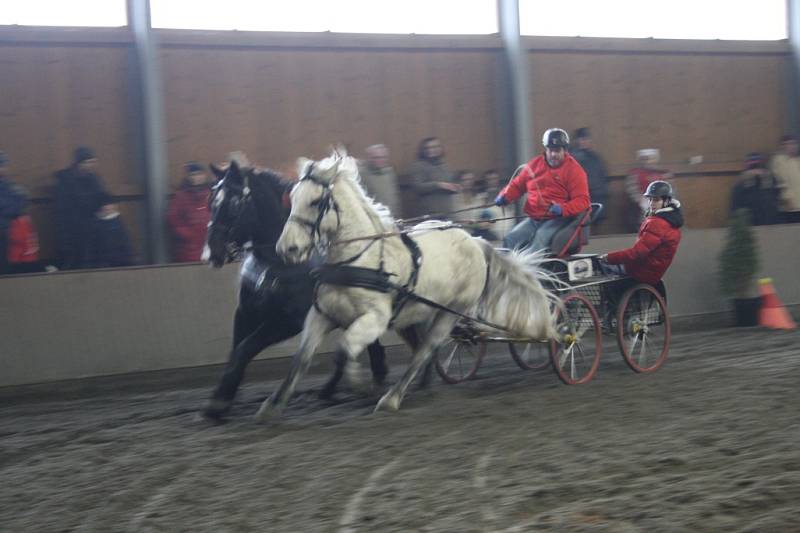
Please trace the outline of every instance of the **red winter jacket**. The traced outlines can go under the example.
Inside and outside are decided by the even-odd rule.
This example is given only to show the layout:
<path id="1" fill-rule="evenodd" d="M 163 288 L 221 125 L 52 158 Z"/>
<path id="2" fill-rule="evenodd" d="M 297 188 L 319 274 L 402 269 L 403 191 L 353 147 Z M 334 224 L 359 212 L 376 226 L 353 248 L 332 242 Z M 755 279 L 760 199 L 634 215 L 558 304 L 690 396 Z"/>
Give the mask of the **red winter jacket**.
<path id="1" fill-rule="evenodd" d="M 209 191 L 207 187 L 196 188 L 192 187 L 183 187 L 177 191 L 169 206 L 167 213 L 167 221 L 173 233 L 175 239 L 174 260 L 178 262 L 192 262 L 199 261 L 205 244 L 208 223 L 210 219 L 210 213 L 208 207 L 208 199 Z"/>
<path id="2" fill-rule="evenodd" d="M 609 253 L 607 260 L 609 264 L 623 264 L 627 274 L 636 280 L 644 283 L 655 284 L 659 282 L 670 265 L 677 250 L 681 237 L 680 227 L 684 224 L 679 202 L 673 200 L 671 205 L 658 211 L 653 215 L 648 216 L 641 225 L 637 240 L 631 248 Z"/>
<path id="3" fill-rule="evenodd" d="M 30 215 L 21 215 L 11 221 L 8 231 L 8 248 L 7 259 L 9 264 L 18 264 L 35 262 L 39 260 L 39 240 Z"/>
<path id="4" fill-rule="evenodd" d="M 551 205 L 558 204 L 562 207 L 562 216 L 569 217 L 577 215 L 590 207 L 587 175 L 578 162 L 570 155 L 566 153 L 564 163 L 559 168 L 551 168 L 547 163 L 544 155 L 540 155 L 528 162 L 520 172 L 500 193 L 508 202 L 513 202 L 527 192 L 528 196 L 524 211 L 530 217 L 536 220 L 555 218 L 548 211 Z"/>

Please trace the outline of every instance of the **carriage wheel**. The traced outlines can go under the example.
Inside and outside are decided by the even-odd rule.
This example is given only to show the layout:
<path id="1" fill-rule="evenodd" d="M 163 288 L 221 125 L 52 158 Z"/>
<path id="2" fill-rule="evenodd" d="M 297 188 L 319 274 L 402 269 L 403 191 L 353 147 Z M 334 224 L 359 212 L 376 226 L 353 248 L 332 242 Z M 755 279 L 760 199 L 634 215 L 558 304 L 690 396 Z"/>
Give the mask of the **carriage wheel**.
<path id="1" fill-rule="evenodd" d="M 597 313 L 592 304 L 585 296 L 577 293 L 572 293 L 563 298 L 563 308 L 558 308 L 556 312 L 556 323 L 557 339 L 552 340 L 550 344 L 550 353 L 554 369 L 559 378 L 566 384 L 581 384 L 590 381 L 595 374 L 599 365 L 602 349 L 602 339 L 600 325 Z"/>
<path id="2" fill-rule="evenodd" d="M 479 340 L 475 343 L 464 340 L 449 338 L 435 353 L 436 369 L 442 379 L 446 382 L 452 384 L 460 383 L 474 377 L 485 354 L 487 347 L 485 341 Z"/>
<path id="3" fill-rule="evenodd" d="M 524 370 L 538 370 L 546 368 L 551 362 L 548 344 L 536 341 L 530 342 L 509 342 L 508 345 L 511 356 L 518 366 Z"/>
<path id="4" fill-rule="evenodd" d="M 617 340 L 621 354 L 628 365 L 634 372 L 653 372 L 663 365 L 668 355 L 671 330 L 665 303 L 660 294 L 651 285 L 639 284 L 626 291 L 621 298 L 617 315 Z"/>

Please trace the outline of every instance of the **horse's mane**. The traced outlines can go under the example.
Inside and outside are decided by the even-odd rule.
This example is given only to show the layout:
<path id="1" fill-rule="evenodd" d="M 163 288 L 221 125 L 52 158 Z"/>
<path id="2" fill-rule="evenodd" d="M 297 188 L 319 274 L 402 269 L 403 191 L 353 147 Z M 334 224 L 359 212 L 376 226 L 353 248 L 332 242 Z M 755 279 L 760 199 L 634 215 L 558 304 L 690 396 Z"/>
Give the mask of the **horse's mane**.
<path id="1" fill-rule="evenodd" d="M 308 172 L 309 166 L 313 164 L 313 174 L 315 178 L 330 185 L 337 184 L 344 184 L 349 186 L 370 216 L 374 220 L 387 231 L 392 231 L 396 229 L 395 220 L 387 207 L 370 197 L 364 187 L 359 175 L 357 161 L 351 156 L 334 153 L 326 159 L 316 162 L 301 158 L 298 165 L 299 173 L 302 177 Z"/>
<path id="2" fill-rule="evenodd" d="M 272 169 L 256 168 L 251 168 L 251 175 L 259 179 L 263 179 L 267 180 L 271 183 L 286 188 L 291 187 L 295 181 L 281 173 Z"/>

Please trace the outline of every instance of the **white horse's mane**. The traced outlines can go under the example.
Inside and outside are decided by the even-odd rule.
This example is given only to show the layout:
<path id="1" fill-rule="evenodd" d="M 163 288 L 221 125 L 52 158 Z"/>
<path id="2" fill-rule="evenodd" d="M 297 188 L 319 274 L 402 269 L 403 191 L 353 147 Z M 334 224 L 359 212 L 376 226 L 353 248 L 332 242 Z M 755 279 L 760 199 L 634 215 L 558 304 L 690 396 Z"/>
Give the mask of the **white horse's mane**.
<path id="1" fill-rule="evenodd" d="M 345 148 L 340 146 L 333 150 L 328 157 L 319 161 L 313 161 L 307 158 L 299 158 L 297 164 L 298 174 L 301 178 L 307 174 L 310 168 L 314 178 L 331 186 L 339 184 L 349 185 L 358 199 L 362 202 L 368 213 L 376 215 L 379 223 L 385 230 L 390 231 L 396 229 L 395 220 L 387 207 L 370 197 L 364 187 L 359 174 L 357 160 L 348 154 Z"/>

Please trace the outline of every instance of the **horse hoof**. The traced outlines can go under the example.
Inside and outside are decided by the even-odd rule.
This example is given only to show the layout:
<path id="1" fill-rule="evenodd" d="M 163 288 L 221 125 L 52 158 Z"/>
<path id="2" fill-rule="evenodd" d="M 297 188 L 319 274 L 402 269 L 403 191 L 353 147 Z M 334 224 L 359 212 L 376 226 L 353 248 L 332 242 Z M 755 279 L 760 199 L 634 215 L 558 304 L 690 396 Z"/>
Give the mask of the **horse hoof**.
<path id="1" fill-rule="evenodd" d="M 225 416 L 230 410 L 232 402 L 224 400 L 212 399 L 201 412 L 202 417 L 207 420 L 219 423 L 224 421 Z"/>
<path id="2" fill-rule="evenodd" d="M 372 381 L 366 378 L 363 371 L 353 371 L 347 373 L 348 385 L 353 391 L 359 394 L 369 394 L 372 390 Z"/>
<path id="3" fill-rule="evenodd" d="M 375 408 L 374 412 L 384 411 L 393 412 L 398 411 L 400 407 L 400 399 L 395 395 L 387 394 L 382 397 L 379 401 Z"/>
<path id="4" fill-rule="evenodd" d="M 282 412 L 282 408 L 272 404 L 267 399 L 261 406 L 257 412 L 255 416 L 256 422 L 265 422 L 274 419 L 278 418 Z"/>
<path id="5" fill-rule="evenodd" d="M 319 391 L 318 395 L 318 399 L 324 401 L 332 401 L 334 396 L 336 392 L 335 388 L 325 387 Z"/>

